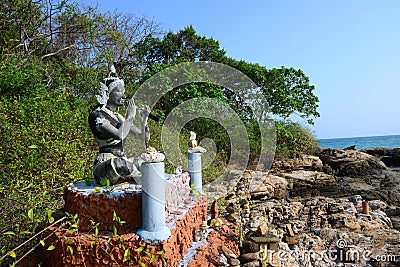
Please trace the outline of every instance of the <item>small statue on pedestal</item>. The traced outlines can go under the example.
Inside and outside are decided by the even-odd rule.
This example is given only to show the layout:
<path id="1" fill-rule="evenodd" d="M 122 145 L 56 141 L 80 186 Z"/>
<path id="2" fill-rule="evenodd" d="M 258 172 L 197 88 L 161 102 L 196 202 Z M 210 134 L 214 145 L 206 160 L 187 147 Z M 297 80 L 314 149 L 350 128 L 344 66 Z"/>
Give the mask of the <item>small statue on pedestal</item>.
<path id="1" fill-rule="evenodd" d="M 198 145 L 196 138 L 196 133 L 192 131 L 190 131 L 190 135 L 188 145 L 189 146 L 188 151 L 190 153 L 205 153 L 206 151 L 206 149 L 199 146 Z"/>
<path id="2" fill-rule="evenodd" d="M 149 142 L 150 134 L 147 121 L 151 109 L 147 106 L 141 109 L 137 109 L 133 99 L 128 101 L 125 117 L 118 113 L 118 108 L 124 105 L 126 99 L 124 81 L 118 77 L 114 68 L 112 65 L 110 75 L 101 83 L 100 94 L 96 96 L 99 104 L 92 110 L 88 118 L 89 125 L 99 149 L 99 151 L 96 156 L 93 168 L 93 175 L 99 185 L 102 179 L 108 179 L 111 185 L 126 181 L 140 183 L 141 179 L 141 165 L 143 161 L 140 157 L 134 158 L 127 158 L 124 149 L 124 142 L 129 133 L 140 138 L 145 142 Z M 140 128 L 132 124 L 138 110 L 139 114 Z"/>

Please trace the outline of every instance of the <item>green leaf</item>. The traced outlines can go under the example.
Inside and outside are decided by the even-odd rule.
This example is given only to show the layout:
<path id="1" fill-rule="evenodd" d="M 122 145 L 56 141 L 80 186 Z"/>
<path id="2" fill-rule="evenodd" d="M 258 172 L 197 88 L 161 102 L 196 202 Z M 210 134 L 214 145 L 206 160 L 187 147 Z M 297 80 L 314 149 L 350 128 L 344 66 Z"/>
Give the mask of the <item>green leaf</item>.
<path id="1" fill-rule="evenodd" d="M 44 240 L 40 240 L 40 243 L 44 248 L 45 244 Z"/>
<path id="2" fill-rule="evenodd" d="M 35 145 L 31 145 L 27 147 L 31 149 L 36 149 L 38 147 Z"/>
<path id="3" fill-rule="evenodd" d="M 148 256 L 151 257 L 152 254 L 148 251 L 143 252 Z"/>
<path id="4" fill-rule="evenodd" d="M 55 246 L 54 245 L 50 245 L 47 249 L 49 251 L 51 251 L 55 249 Z"/>
<path id="5" fill-rule="evenodd" d="M 95 193 L 93 194 L 96 194 L 100 192 L 101 191 L 100 187 L 95 187 L 93 192 Z"/>
<path id="6" fill-rule="evenodd" d="M 130 255 L 130 251 L 128 248 L 126 251 L 125 249 L 124 256 L 124 261 L 127 261 L 129 259 Z"/>
<path id="7" fill-rule="evenodd" d="M 71 246 L 67 246 L 68 249 L 71 255 L 73 255 L 73 248 Z"/>
<path id="8" fill-rule="evenodd" d="M 140 252 L 143 251 L 144 247 L 137 247 L 139 248 L 135 249 L 136 252 Z"/>
<path id="9" fill-rule="evenodd" d="M 54 217 L 50 216 L 48 219 L 49 224 L 50 223 L 53 223 L 54 221 Z"/>
<path id="10" fill-rule="evenodd" d="M 29 234 L 33 234 L 29 231 L 25 230 L 23 231 L 21 231 L 20 234 L 22 235 Z"/>
<path id="11" fill-rule="evenodd" d="M 159 251 L 155 253 L 159 255 L 164 255 L 165 253 L 165 251 L 163 250 Z"/>
<path id="12" fill-rule="evenodd" d="M 142 267 L 146 267 L 146 264 L 142 262 L 139 262 L 139 265 Z"/>
<path id="13" fill-rule="evenodd" d="M 108 187 L 110 183 L 108 179 L 107 178 L 103 178 L 100 180 L 100 184 L 103 186 L 107 186 L 108 184 Z"/>
<path id="14" fill-rule="evenodd" d="M 30 209 L 28 212 L 28 216 L 32 221 L 34 218 L 34 216 L 33 209 Z"/>
<path id="15" fill-rule="evenodd" d="M 155 262 L 153 261 L 157 258 L 156 257 L 155 255 L 151 255 L 150 262 L 150 263 Z"/>
<path id="16" fill-rule="evenodd" d="M 12 231 L 8 231 L 4 233 L 2 234 L 4 235 L 17 235 Z"/>
<path id="17" fill-rule="evenodd" d="M 15 258 L 16 258 L 16 253 L 14 251 L 10 251 L 8 254 L 10 257 Z"/>
<path id="18" fill-rule="evenodd" d="M 96 226 L 95 231 L 95 235 L 98 236 L 99 232 L 98 228 Z"/>

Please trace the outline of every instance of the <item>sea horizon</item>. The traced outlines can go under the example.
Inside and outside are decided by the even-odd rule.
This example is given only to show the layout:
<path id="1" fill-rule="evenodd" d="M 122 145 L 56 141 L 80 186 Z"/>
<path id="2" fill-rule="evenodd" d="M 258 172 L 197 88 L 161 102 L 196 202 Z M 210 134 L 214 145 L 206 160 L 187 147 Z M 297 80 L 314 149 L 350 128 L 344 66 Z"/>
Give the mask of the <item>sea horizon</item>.
<path id="1" fill-rule="evenodd" d="M 336 148 L 343 149 L 351 146 L 355 146 L 355 149 L 359 150 L 361 149 L 381 147 L 390 148 L 400 148 L 400 135 L 381 135 L 379 136 L 368 136 L 352 137 L 330 138 L 322 138 L 318 139 L 319 144 L 321 148 Z"/>

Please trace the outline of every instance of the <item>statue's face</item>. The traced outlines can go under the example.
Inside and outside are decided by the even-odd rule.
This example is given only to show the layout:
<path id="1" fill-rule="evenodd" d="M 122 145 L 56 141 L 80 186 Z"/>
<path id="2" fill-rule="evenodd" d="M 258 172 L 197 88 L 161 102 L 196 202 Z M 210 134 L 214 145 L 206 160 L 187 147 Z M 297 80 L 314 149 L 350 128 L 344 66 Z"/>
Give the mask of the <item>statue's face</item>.
<path id="1" fill-rule="evenodd" d="M 109 99 L 109 103 L 116 106 L 123 106 L 125 102 L 126 97 L 125 94 L 125 89 L 123 85 L 118 85 L 110 92 Z"/>

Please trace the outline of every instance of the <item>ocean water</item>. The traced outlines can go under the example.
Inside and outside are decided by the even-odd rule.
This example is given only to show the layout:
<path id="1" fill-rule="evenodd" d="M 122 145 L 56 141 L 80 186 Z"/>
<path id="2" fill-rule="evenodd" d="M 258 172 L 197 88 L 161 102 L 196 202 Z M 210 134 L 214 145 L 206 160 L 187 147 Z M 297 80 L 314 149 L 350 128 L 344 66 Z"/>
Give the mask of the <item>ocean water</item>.
<path id="1" fill-rule="evenodd" d="M 321 148 L 337 148 L 342 149 L 350 146 L 355 145 L 357 150 L 367 148 L 383 147 L 388 148 L 400 148 L 400 135 L 388 135 L 386 136 L 378 136 L 358 137 L 344 138 L 322 139 L 318 140 Z"/>

